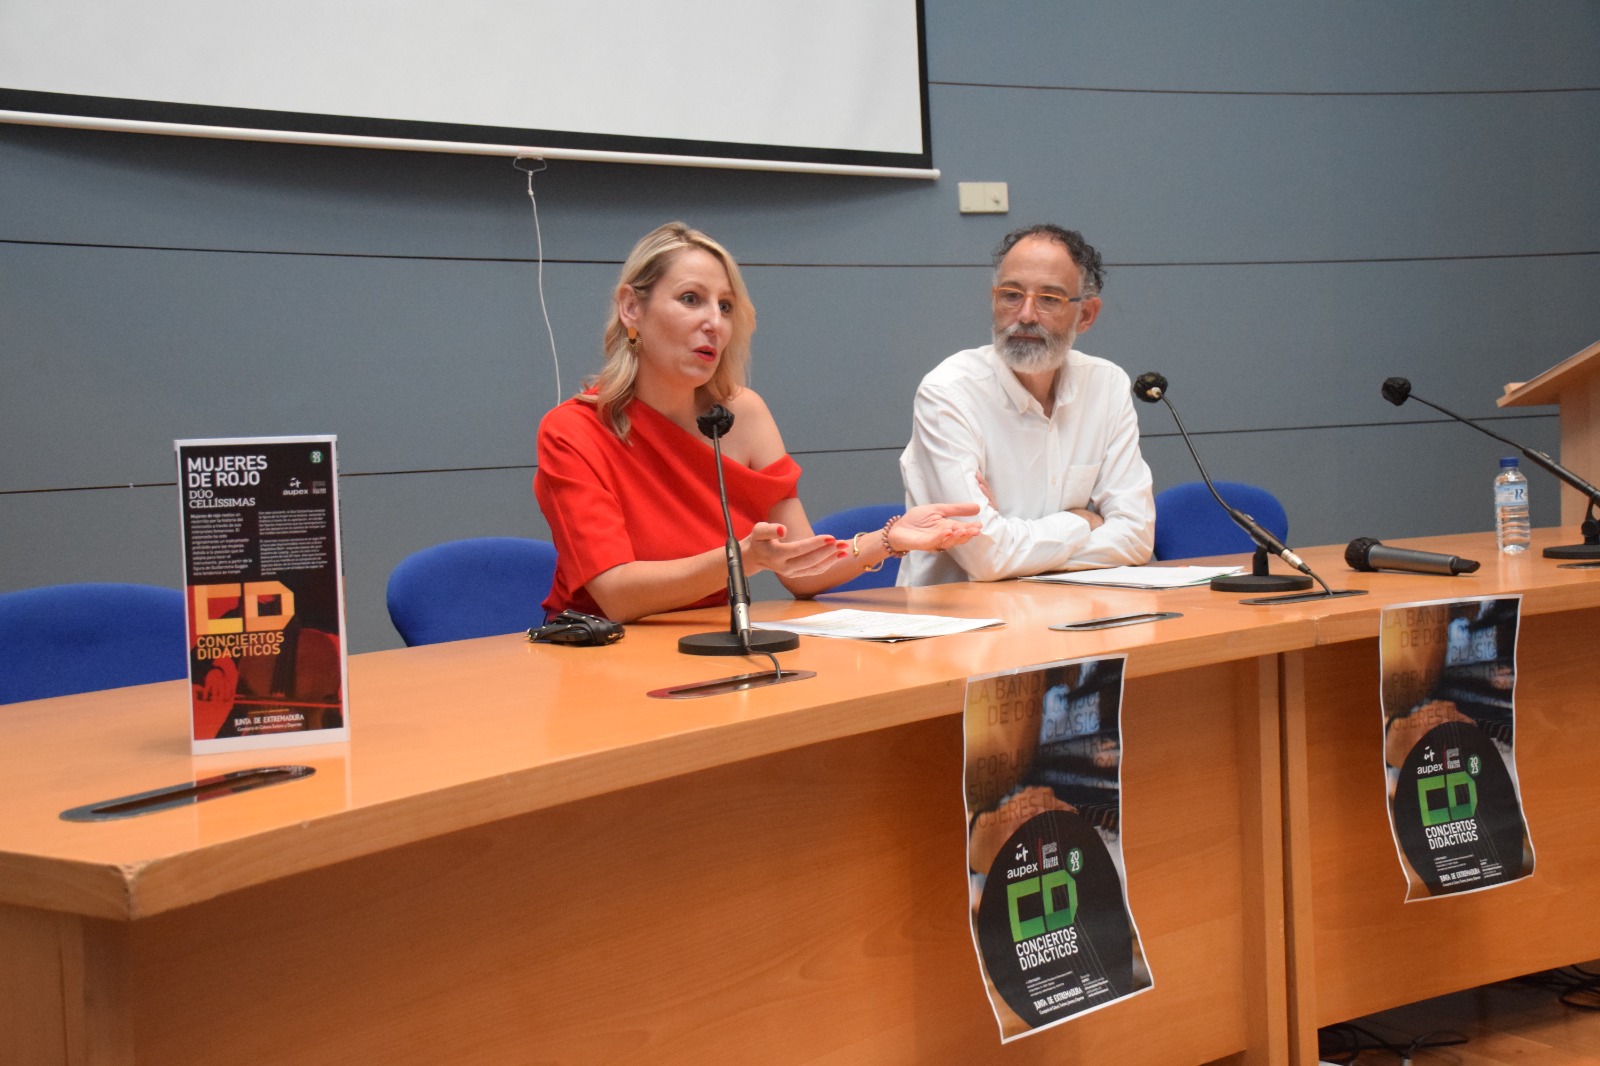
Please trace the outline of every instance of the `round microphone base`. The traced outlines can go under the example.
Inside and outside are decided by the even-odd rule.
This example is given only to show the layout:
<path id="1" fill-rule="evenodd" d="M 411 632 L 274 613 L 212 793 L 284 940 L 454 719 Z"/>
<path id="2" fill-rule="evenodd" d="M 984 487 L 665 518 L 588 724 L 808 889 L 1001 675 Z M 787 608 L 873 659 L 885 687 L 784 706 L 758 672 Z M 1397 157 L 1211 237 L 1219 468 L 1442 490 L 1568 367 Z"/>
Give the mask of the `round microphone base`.
<path id="1" fill-rule="evenodd" d="M 1543 556 L 1549 558 L 1575 560 L 1600 560 L 1600 544 L 1579 544 L 1575 545 L 1554 546 L 1543 549 Z"/>
<path id="2" fill-rule="evenodd" d="M 680 638 L 678 649 L 683 654 L 707 656 L 728 656 L 752 654 L 767 654 L 793 650 L 799 646 L 799 635 L 785 631 L 751 630 L 743 635 L 729 631 L 694 634 Z"/>
<path id="3" fill-rule="evenodd" d="M 1288 592 L 1309 589 L 1313 584 L 1312 578 L 1302 575 L 1270 574 L 1240 574 L 1219 576 L 1211 580 L 1210 587 L 1213 591 L 1258 593 L 1269 592 Z"/>

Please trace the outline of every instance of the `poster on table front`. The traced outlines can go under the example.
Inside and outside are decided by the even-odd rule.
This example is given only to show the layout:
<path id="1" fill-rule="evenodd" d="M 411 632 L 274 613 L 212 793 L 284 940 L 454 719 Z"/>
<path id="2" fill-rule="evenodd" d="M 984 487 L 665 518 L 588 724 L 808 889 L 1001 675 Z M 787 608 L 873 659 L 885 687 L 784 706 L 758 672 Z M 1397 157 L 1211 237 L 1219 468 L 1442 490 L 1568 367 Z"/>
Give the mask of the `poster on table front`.
<path id="1" fill-rule="evenodd" d="M 1390 823 L 1407 883 L 1407 902 L 1491 888 L 1532 875 L 1535 856 L 1523 812 L 1514 755 L 1516 658 L 1520 597 L 1512 597 L 1423 602 L 1391 606 L 1382 612 L 1379 643 L 1385 772 Z"/>
<path id="2" fill-rule="evenodd" d="M 190 659 L 192 750 L 197 754 L 253 748 L 345 741 L 348 737 L 345 635 L 334 436 L 177 440 Z"/>
<path id="3" fill-rule="evenodd" d="M 1125 658 L 1116 657 L 1052 663 L 968 680 L 964 713 L 970 922 L 984 983 L 1005 1043 L 1151 988 L 1153 983 L 1127 901 L 1121 843 L 1120 794 L 1121 739 L 1119 725 Z"/>

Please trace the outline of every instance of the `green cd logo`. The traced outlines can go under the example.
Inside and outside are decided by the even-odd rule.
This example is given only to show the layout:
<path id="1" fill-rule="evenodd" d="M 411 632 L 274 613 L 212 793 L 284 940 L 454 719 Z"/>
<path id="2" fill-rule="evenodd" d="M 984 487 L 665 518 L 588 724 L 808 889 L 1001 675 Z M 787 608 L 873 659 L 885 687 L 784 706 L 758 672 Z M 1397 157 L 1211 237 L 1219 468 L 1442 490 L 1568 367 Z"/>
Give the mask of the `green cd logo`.
<path id="1" fill-rule="evenodd" d="M 1034 816 L 1012 833 L 986 876 L 974 925 L 987 976 L 1007 1006 L 1030 1026 L 1038 1026 L 1101 1004 L 1134 991 L 1134 933 L 1123 902 L 1121 882 L 1109 850 L 1097 831 L 1075 811 L 1049 810 Z"/>

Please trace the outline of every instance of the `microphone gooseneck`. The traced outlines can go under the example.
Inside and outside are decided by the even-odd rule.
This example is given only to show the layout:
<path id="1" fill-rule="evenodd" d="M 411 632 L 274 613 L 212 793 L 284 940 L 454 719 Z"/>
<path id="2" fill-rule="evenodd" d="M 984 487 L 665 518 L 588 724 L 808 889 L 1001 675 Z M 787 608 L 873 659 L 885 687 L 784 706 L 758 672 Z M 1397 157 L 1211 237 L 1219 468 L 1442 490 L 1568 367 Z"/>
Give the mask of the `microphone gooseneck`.
<path id="1" fill-rule="evenodd" d="M 726 532 L 725 557 L 728 576 L 727 586 L 730 609 L 730 624 L 728 632 L 685 636 L 679 640 L 679 652 L 704 655 L 763 654 L 793 649 L 798 646 L 798 637 L 789 632 L 752 630 L 749 617 L 750 593 L 742 562 L 742 553 L 734 530 L 726 487 L 720 441 L 733 425 L 734 415 L 719 403 L 697 418 L 697 427 L 712 441 L 717 478 L 718 492 Z"/>
<path id="2" fill-rule="evenodd" d="M 1281 558 L 1291 566 L 1316 580 L 1327 590 L 1327 585 L 1292 551 L 1268 530 L 1261 526 L 1249 515 L 1233 507 L 1222 497 L 1212 481 L 1187 432 L 1175 407 L 1166 396 L 1168 383 L 1165 377 L 1155 372 L 1146 372 L 1136 379 L 1133 386 L 1134 395 L 1145 403 L 1164 403 L 1171 414 L 1183 440 L 1193 459 L 1205 484 L 1218 503 L 1236 524 L 1247 533 L 1255 544 Z"/>
<path id="3" fill-rule="evenodd" d="M 1514 449 L 1531 462 L 1579 492 L 1587 501 L 1587 512 L 1580 528 L 1585 541 L 1579 545 L 1556 546 L 1545 549 L 1543 554 L 1549 558 L 1600 559 L 1600 520 L 1596 520 L 1595 509 L 1600 503 L 1600 489 L 1563 466 L 1544 452 L 1528 447 L 1499 434 L 1478 423 L 1440 405 L 1412 393 L 1410 381 L 1399 376 L 1385 379 L 1381 391 L 1385 399 L 1398 406 L 1411 398 Z"/>
<path id="4" fill-rule="evenodd" d="M 1525 446 L 1501 435 L 1474 421 L 1431 401 L 1411 393 L 1411 383 L 1405 378 L 1388 378 L 1384 383 L 1382 391 L 1385 398 L 1398 406 L 1409 398 L 1430 407 L 1495 439 L 1518 451 L 1531 462 L 1545 470 L 1583 494 L 1592 506 L 1600 502 L 1600 489 L 1564 467 L 1546 453 Z"/>
<path id="5" fill-rule="evenodd" d="M 1319 583 L 1328 597 L 1335 595 L 1326 583 L 1295 553 L 1249 515 L 1229 505 L 1214 485 L 1175 407 L 1167 396 L 1168 382 L 1163 375 L 1152 371 L 1138 375 L 1132 386 L 1133 395 L 1145 403 L 1164 403 L 1172 416 L 1181 436 L 1207 488 L 1232 521 L 1242 529 L 1258 547 L 1252 575 L 1213 579 L 1212 588 L 1222 591 L 1242 591 L 1254 587 L 1300 589 L 1309 588 L 1311 583 L 1305 579 L 1269 574 L 1266 569 L 1266 553 L 1274 554 L 1303 574 Z"/>
<path id="6" fill-rule="evenodd" d="M 725 483 L 720 440 L 733 424 L 733 414 L 720 405 L 715 405 L 697 419 L 697 423 L 703 434 L 712 439 L 720 502 L 726 530 L 725 554 L 728 573 L 728 594 L 732 613 L 730 631 L 742 635 L 749 633 L 749 599 L 748 585 L 742 564 L 742 554 L 734 531 Z"/>

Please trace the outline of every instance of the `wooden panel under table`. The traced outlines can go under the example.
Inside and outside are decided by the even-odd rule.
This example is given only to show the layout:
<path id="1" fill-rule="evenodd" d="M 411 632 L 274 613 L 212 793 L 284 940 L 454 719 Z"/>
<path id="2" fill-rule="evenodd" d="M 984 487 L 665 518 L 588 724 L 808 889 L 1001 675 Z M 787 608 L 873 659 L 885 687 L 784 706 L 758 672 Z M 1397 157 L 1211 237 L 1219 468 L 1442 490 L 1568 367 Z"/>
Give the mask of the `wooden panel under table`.
<path id="1" fill-rule="evenodd" d="M 647 625 L 631 631 L 632 661 L 610 650 L 528 648 L 499 638 L 354 660 L 353 741 L 316 776 L 321 797 L 293 783 L 117 826 L 47 828 L 43 814 L 60 796 L 31 800 L 0 870 L 14 874 L 0 908 L 1 1060 L 40 1063 L 356 1062 L 1097 1062 L 1181 1064 L 1282 1061 L 1285 1039 L 1275 656 L 1237 653 L 1258 638 L 1222 634 L 1198 617 L 1164 637 L 1124 632 L 1068 639 L 1023 622 L 1035 595 L 1052 617 L 1106 607 L 1051 595 L 1026 591 L 1010 631 L 891 647 L 808 641 L 792 663 L 835 678 L 688 704 L 643 701 L 641 678 L 662 670 L 702 678 L 743 664 L 667 656 Z M 997 667 L 1120 650 L 1130 652 L 1124 719 L 1123 834 L 1131 902 L 1156 982 L 1154 990 L 1002 1048 L 967 929 L 959 672 L 980 660 Z M 200 772 L 171 749 L 153 710 L 86 759 L 120 782 L 115 754 L 150 759 L 137 778 Z M 20 705 L 25 722 L 72 710 L 110 729 L 113 695 Z M 453 743 L 422 723 L 424 706 L 474 725 L 475 701 L 497 736 Z M 541 678 L 543 698 L 510 711 L 497 705 L 521 669 Z M 605 749 L 580 754 L 583 717 L 612 732 Z M 318 748 L 274 752 L 258 762 L 315 761 Z M 438 673 L 457 687 L 447 704 L 426 679 Z M 403 784 L 407 767 L 430 784 L 423 794 Z M 127 913 L 117 913 L 114 876 L 124 879 Z M 669 763 L 652 772 L 636 749 Z M 774 739 L 786 719 L 796 743 Z M 716 748 L 737 734 L 737 756 Z"/>
<path id="2" fill-rule="evenodd" d="M 1293 1041 L 1303 1062 L 1315 1062 L 1315 1029 L 1394 1006 L 1596 956 L 1600 951 L 1595 885 L 1600 883 L 1600 836 L 1595 823 L 1594 767 L 1600 760 L 1600 715 L 1595 714 L 1594 636 L 1600 632 L 1600 608 L 1579 605 L 1600 602 L 1600 573 L 1563 570 L 1536 555 L 1507 561 L 1488 553 L 1481 537 L 1473 556 L 1486 562 L 1481 578 L 1471 581 L 1397 576 L 1385 599 L 1394 602 L 1524 593 L 1517 659 L 1515 751 L 1522 797 L 1537 861 L 1533 877 L 1490 890 L 1409 903 L 1387 816 L 1382 755 L 1377 619 L 1322 619 L 1321 647 L 1286 655 L 1284 722 Z M 1437 550 L 1460 550 L 1442 539 Z M 1385 588 L 1373 582 L 1374 601 Z M 1544 530 L 1546 543 L 1560 536 Z"/>

